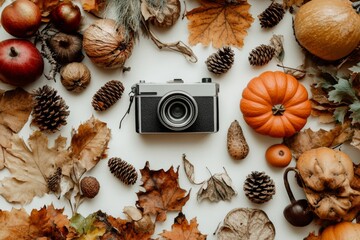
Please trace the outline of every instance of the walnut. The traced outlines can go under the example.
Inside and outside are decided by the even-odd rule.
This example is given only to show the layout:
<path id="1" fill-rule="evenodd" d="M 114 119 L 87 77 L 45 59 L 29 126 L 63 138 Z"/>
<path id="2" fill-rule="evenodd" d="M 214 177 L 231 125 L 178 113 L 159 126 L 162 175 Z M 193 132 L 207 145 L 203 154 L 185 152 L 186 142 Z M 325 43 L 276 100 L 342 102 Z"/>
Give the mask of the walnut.
<path id="1" fill-rule="evenodd" d="M 78 93 L 83 91 L 89 84 L 91 79 L 91 75 L 90 71 L 86 65 L 82 63 L 74 62 L 68 64 L 61 68 L 60 72 L 61 80 L 62 85 L 69 91 L 77 92 Z"/>

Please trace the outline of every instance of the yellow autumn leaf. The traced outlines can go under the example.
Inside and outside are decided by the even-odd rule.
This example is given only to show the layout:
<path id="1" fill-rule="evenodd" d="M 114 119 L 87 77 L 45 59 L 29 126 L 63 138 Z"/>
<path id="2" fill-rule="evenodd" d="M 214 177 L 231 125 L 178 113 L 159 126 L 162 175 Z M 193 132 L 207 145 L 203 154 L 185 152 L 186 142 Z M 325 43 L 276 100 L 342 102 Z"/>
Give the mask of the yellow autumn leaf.
<path id="1" fill-rule="evenodd" d="M 244 39 L 247 34 L 247 30 L 251 25 L 254 20 L 249 11 L 251 5 L 245 0 L 230 1 L 226 0 L 216 0 L 214 1 L 200 0 L 200 6 L 187 13 L 186 16 L 189 21 L 188 27 L 190 35 L 189 36 L 189 43 L 192 45 L 196 45 L 197 43 L 201 43 L 206 46 L 210 45 L 211 42 L 214 48 L 219 48 L 226 46 L 234 46 L 240 48 L 244 45 Z"/>

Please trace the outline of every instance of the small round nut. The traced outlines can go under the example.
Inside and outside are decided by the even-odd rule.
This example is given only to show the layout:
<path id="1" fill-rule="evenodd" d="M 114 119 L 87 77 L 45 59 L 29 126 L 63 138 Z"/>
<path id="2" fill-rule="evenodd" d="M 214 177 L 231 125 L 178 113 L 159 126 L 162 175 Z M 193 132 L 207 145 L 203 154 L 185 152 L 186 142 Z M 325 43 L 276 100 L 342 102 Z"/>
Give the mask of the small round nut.
<path id="1" fill-rule="evenodd" d="M 93 198 L 98 194 L 100 187 L 100 185 L 98 181 L 95 177 L 94 177 L 89 176 L 85 177 L 81 180 L 80 185 L 81 191 L 83 195 L 84 196 L 88 198 Z"/>
<path id="2" fill-rule="evenodd" d="M 85 64 L 78 62 L 73 62 L 68 64 L 61 68 L 60 72 L 61 80 L 62 85 L 69 91 L 72 91 L 77 93 L 81 92 L 89 85 L 91 78 L 91 74 L 89 69 Z"/>

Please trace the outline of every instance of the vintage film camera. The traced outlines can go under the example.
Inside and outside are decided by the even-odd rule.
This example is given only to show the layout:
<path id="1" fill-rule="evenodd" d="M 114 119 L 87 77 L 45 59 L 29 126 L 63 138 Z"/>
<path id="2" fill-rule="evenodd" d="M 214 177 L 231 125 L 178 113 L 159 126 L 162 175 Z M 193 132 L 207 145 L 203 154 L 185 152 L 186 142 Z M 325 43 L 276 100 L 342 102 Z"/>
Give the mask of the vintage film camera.
<path id="1" fill-rule="evenodd" d="M 218 131 L 219 125 L 218 97 L 219 87 L 218 83 L 213 83 L 210 78 L 203 78 L 201 82 L 193 83 L 185 83 L 180 78 L 163 84 L 157 83 L 148 83 L 141 81 L 134 86 L 135 94 L 135 109 L 136 131 L 141 134 L 168 133 L 214 133 Z"/>

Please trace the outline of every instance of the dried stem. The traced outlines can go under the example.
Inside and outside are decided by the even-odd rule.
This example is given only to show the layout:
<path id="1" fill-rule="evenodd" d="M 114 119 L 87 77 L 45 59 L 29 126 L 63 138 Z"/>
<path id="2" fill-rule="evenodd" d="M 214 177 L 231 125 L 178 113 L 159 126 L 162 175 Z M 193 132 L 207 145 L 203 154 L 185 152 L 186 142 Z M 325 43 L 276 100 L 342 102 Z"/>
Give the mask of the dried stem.
<path id="1" fill-rule="evenodd" d="M 288 67 L 283 65 L 277 64 L 277 66 L 282 68 L 285 69 L 289 69 L 294 71 L 303 72 L 301 73 L 306 73 L 306 70 L 297 69 L 297 68 Z"/>
<path id="2" fill-rule="evenodd" d="M 165 49 L 173 51 L 178 52 L 184 55 L 186 59 L 193 63 L 197 63 L 197 58 L 196 56 L 191 49 L 191 48 L 181 41 L 179 41 L 172 43 L 164 43 L 159 40 L 156 36 L 149 28 L 144 19 L 143 19 L 142 23 L 145 30 L 151 39 L 159 49 Z"/>

